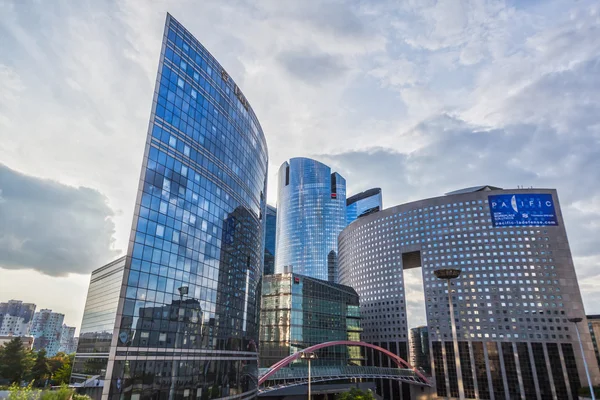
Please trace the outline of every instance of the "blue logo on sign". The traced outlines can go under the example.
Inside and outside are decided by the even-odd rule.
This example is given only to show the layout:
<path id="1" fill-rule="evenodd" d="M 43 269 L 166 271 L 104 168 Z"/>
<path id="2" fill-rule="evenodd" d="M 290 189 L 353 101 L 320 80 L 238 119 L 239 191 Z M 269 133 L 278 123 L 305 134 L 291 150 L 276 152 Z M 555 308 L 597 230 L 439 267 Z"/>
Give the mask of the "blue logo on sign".
<path id="1" fill-rule="evenodd" d="M 551 194 L 506 194 L 504 195 L 494 195 L 488 196 L 491 217 L 493 225 L 497 227 L 524 226 L 557 226 L 558 224 L 552 196 Z"/>

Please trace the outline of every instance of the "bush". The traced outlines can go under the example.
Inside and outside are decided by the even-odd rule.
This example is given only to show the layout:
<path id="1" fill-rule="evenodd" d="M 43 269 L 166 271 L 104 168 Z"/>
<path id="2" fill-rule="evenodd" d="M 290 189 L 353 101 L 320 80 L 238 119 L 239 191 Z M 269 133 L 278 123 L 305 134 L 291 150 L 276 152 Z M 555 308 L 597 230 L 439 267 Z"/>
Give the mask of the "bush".
<path id="1" fill-rule="evenodd" d="M 73 394 L 72 400 L 92 400 L 90 396 L 81 394 L 74 393 L 76 394 Z"/>
<path id="2" fill-rule="evenodd" d="M 45 391 L 42 393 L 41 400 L 69 400 L 73 394 L 73 390 L 69 388 L 66 384 L 62 384 L 58 390 Z"/>

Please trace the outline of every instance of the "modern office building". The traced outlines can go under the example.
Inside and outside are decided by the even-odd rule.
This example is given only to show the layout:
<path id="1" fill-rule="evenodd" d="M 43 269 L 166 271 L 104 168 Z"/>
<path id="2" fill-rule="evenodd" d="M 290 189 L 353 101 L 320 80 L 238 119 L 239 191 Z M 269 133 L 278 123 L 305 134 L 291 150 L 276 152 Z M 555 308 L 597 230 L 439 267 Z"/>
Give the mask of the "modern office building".
<path id="1" fill-rule="evenodd" d="M 269 275 L 274 274 L 275 258 L 276 236 L 276 230 L 277 210 L 274 206 L 267 205 L 266 220 L 265 237 L 264 260 L 264 275 Z"/>
<path id="2" fill-rule="evenodd" d="M 303 275 L 332 282 L 337 282 L 337 270 L 338 250 L 337 237 L 346 225 L 346 181 L 337 173 L 332 173 L 329 167 L 315 160 L 304 158 L 293 158 L 281 165 L 278 175 L 277 222 L 275 273 L 282 273 L 290 266 L 293 272 Z"/>
<path id="3" fill-rule="evenodd" d="M 137 199 L 108 355 L 102 398 L 128 398 L 249 398 L 256 395 L 258 374 L 258 319 L 260 288 L 263 266 L 267 171 L 268 158 L 266 142 L 259 123 L 243 93 L 226 71 L 190 33 L 171 16 L 167 16 Z M 114 297 L 107 298 L 107 319 L 113 315 Z M 84 345 L 87 329 L 82 328 L 80 348 Z"/>
<path id="4" fill-rule="evenodd" d="M 126 255 L 112 262 L 93 271 L 91 275 L 78 342 L 77 349 L 72 369 L 71 384 L 79 386 L 89 380 L 96 381 L 104 385 L 117 313 L 126 261 Z"/>
<path id="5" fill-rule="evenodd" d="M 490 185 L 465 189 L 442 196 L 404 204 L 359 218 L 340 234 L 340 282 L 355 288 L 360 297 L 363 320 L 363 340 L 391 349 L 400 349 L 400 356 L 407 340 L 406 306 L 403 271 L 410 268 L 422 268 L 432 368 L 439 397 L 458 398 L 463 391 L 466 398 L 577 399 L 577 390 L 587 381 L 574 325 L 567 319 L 584 316 L 584 309 L 556 190 L 544 189 L 504 190 Z M 579 329 L 594 384 L 600 383 L 591 340 L 588 330 Z M 461 270 L 460 276 L 452 281 L 453 316 L 449 315 L 447 282 L 437 278 L 433 271 L 450 268 Z M 386 398 L 399 398 L 397 386 L 385 381 L 379 387 Z M 457 345 L 453 345 L 451 318 L 456 321 Z M 455 358 L 455 347 L 459 357 Z"/>
<path id="6" fill-rule="evenodd" d="M 348 225 L 359 217 L 375 212 L 379 211 L 383 209 L 382 200 L 382 193 L 380 188 L 373 188 L 354 195 L 350 197 L 346 200 L 346 221 Z"/>
<path id="7" fill-rule="evenodd" d="M 600 367 L 600 352 L 598 340 L 600 340 L 600 315 L 588 315 L 586 316 L 593 346 L 595 355 L 596 357 L 598 366 Z"/>
<path id="8" fill-rule="evenodd" d="M 262 298 L 260 344 L 260 367 L 269 367 L 286 357 L 310 346 L 330 341 L 341 340 L 359 341 L 361 333 L 358 295 L 353 288 L 293 273 L 283 273 L 264 276 Z M 361 365 L 362 359 L 359 347 L 336 346 L 317 351 L 318 359 L 314 361 L 315 365 Z"/>
<path id="9" fill-rule="evenodd" d="M 63 323 L 61 330 L 60 343 L 58 352 L 63 352 L 69 354 L 76 352 L 77 348 L 77 339 L 75 336 L 76 327 L 70 327 Z"/>
<path id="10" fill-rule="evenodd" d="M 64 314 L 52 312 L 52 309 L 43 309 L 34 314 L 31 330 L 31 334 L 34 338 L 33 349 L 37 351 L 45 349 L 48 357 L 53 357 L 59 351 L 60 347 L 63 321 L 64 321 Z"/>
<path id="11" fill-rule="evenodd" d="M 410 364 L 414 367 L 424 372 L 428 375 L 431 375 L 431 360 L 429 348 L 429 339 L 427 326 L 420 326 L 415 328 L 410 329 L 409 343 L 410 351 Z"/>
<path id="12" fill-rule="evenodd" d="M 8 300 L 10 301 L 0 303 L 0 336 L 29 336 L 36 307 L 36 305 L 32 303 L 24 303 L 19 300 Z"/>

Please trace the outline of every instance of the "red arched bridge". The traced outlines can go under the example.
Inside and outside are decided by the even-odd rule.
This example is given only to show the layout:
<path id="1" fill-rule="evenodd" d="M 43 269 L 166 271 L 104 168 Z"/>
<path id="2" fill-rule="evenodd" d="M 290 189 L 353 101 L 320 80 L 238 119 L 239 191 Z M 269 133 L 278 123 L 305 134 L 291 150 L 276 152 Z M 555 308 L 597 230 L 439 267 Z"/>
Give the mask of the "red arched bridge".
<path id="1" fill-rule="evenodd" d="M 419 385 L 432 386 L 431 382 L 420 372 L 394 353 L 375 345 L 363 342 L 351 341 L 331 341 L 311 346 L 301 351 L 284 358 L 269 368 L 261 369 L 259 380 L 259 394 L 287 387 L 306 384 L 308 380 L 308 370 L 304 368 L 284 368 L 294 361 L 298 360 L 303 352 L 313 352 L 325 348 L 335 346 L 356 346 L 370 348 L 386 355 L 396 364 L 397 368 L 357 366 L 311 366 L 311 382 L 319 382 L 346 379 L 362 379 L 385 378 Z M 265 385 L 268 381 L 269 385 Z"/>

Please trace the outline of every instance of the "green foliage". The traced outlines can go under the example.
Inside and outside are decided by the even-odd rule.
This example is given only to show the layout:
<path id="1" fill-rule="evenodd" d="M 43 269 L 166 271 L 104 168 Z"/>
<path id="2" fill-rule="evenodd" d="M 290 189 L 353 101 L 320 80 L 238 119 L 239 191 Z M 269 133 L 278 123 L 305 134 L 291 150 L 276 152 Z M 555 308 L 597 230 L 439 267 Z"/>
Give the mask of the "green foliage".
<path id="1" fill-rule="evenodd" d="M 41 400 L 69 400 L 73 394 L 73 390 L 68 388 L 67 384 L 62 384 L 60 388 L 57 390 L 45 391 L 42 393 Z"/>
<path id="2" fill-rule="evenodd" d="M 90 396 L 86 395 L 85 395 L 74 393 L 72 397 L 72 400 L 92 400 Z"/>
<path id="3" fill-rule="evenodd" d="M 25 377 L 31 367 L 31 356 L 30 352 L 24 349 L 21 341 L 18 337 L 13 339 L 4 345 L 0 354 L 0 375 L 8 380 L 12 383 L 20 383 Z"/>
<path id="4" fill-rule="evenodd" d="M 72 370 L 72 365 L 70 362 L 66 362 L 61 368 L 54 373 L 52 377 L 54 381 L 55 384 L 68 384 L 69 382 Z"/>
<path id="5" fill-rule="evenodd" d="M 9 389 L 9 393 L 8 400 L 40 400 L 40 391 L 33 388 L 33 382 L 25 387 L 21 387 L 15 382 Z"/>
<path id="6" fill-rule="evenodd" d="M 30 378 L 36 381 L 36 386 L 44 386 L 46 381 L 50 376 L 50 369 L 48 364 L 48 360 L 46 356 L 46 351 L 43 349 L 38 352 L 36 357 L 35 362 L 31 370 Z"/>
<path id="7" fill-rule="evenodd" d="M 336 400 L 375 400 L 375 398 L 370 390 L 364 391 L 360 389 L 356 388 L 352 388 L 350 391 L 344 392 L 336 395 Z"/>

